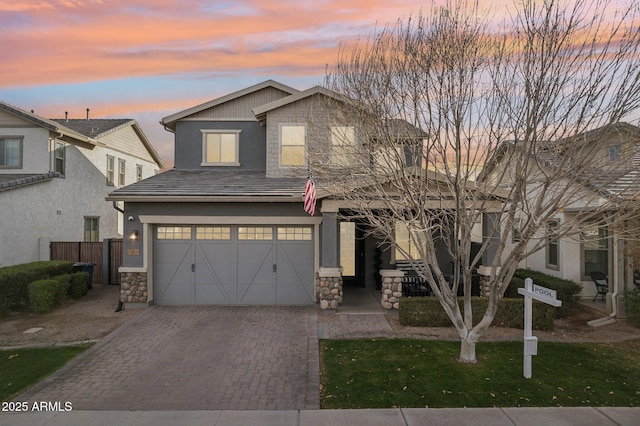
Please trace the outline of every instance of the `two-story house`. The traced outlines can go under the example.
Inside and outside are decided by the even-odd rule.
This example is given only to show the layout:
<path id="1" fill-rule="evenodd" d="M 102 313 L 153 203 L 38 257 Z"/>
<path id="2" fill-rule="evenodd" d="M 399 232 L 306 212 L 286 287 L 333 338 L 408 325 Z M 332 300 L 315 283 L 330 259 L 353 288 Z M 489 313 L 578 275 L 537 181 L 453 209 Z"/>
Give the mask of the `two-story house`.
<path id="1" fill-rule="evenodd" d="M 105 196 L 112 190 L 156 174 L 164 165 L 135 119 L 91 119 L 87 110 L 87 117 L 82 119 L 49 119 L 0 101 L 0 218 L 0 267 L 39 260 L 49 260 L 49 242 L 54 241 L 100 241 L 105 238 L 122 237 L 122 214 L 114 208 L 114 203 L 105 201 Z"/>
<path id="2" fill-rule="evenodd" d="M 316 197 L 315 215 L 308 214 L 304 207 L 308 171 L 328 166 L 341 173 L 348 173 L 348 153 L 358 151 L 364 142 L 360 140 L 361 129 L 344 121 L 341 110 L 355 107 L 337 94 L 318 86 L 303 91 L 269 80 L 162 118 L 161 124 L 175 135 L 175 169 L 113 191 L 107 199 L 125 204 L 124 259 L 121 274 L 121 301 L 134 303 L 244 305 L 308 305 L 319 301 L 321 307 L 335 309 L 342 301 L 342 284 L 349 282 L 380 289 L 380 269 L 391 268 L 392 250 L 380 250 L 381 243 L 365 229 L 368 224 L 348 216 L 354 207 L 319 190 Z M 415 131 L 420 144 L 422 134 Z"/>
<path id="3" fill-rule="evenodd" d="M 539 181 L 549 182 L 548 193 L 552 194 L 560 188 L 569 195 L 562 197 L 563 203 L 542 226 L 538 233 L 528 244 L 530 248 L 541 239 L 545 240 L 545 246 L 520 262 L 523 267 L 576 282 L 582 285 L 581 298 L 606 302 L 606 312 L 619 315 L 625 290 L 635 289 L 634 270 L 639 268 L 628 254 L 627 242 L 638 239 L 636 224 L 631 229 L 625 221 L 630 216 L 622 211 L 628 206 L 638 212 L 638 197 L 640 193 L 640 128 L 626 123 L 615 123 L 600 128 L 559 140 L 546 142 L 537 152 L 528 178 L 527 191 L 528 195 L 539 188 Z M 498 153 L 496 164 L 487 170 L 487 178 L 492 180 L 492 175 L 507 170 L 503 185 L 510 185 L 508 164 L 499 158 L 509 158 L 507 151 L 512 150 L 510 143 L 505 143 Z M 541 173 L 553 177 L 557 167 L 570 167 L 568 157 L 580 162 L 581 166 L 574 176 L 562 175 L 562 179 L 536 179 Z M 527 217 L 521 216 L 516 218 L 505 253 L 521 241 L 521 229 Z M 590 274 L 595 271 L 604 273 L 608 278 L 609 290 L 607 296 L 598 293 Z M 554 229 L 563 229 L 563 235 L 557 238 L 552 236 Z"/>

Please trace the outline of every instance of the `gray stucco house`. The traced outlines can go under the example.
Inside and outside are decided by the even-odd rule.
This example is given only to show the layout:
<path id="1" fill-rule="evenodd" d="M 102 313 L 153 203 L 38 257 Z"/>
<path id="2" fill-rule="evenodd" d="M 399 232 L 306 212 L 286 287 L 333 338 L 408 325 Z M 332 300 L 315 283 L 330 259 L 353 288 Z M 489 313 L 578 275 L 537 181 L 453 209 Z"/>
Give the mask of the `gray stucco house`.
<path id="1" fill-rule="evenodd" d="M 127 303 L 245 305 L 308 305 L 320 302 L 321 308 L 336 308 L 342 301 L 344 285 L 359 285 L 383 290 L 381 301 L 386 308 L 397 307 L 398 285 L 391 292 L 389 283 L 398 282 L 403 273 L 393 270 L 391 250 L 383 250 L 377 240 L 366 232 L 366 224 L 348 218 L 349 206 L 318 192 L 316 213 L 313 217 L 303 209 L 305 184 L 313 151 L 330 151 L 340 144 L 332 142 L 337 130 L 352 143 L 357 143 L 357 129 L 331 120 L 342 101 L 338 95 L 319 86 L 303 91 L 270 80 L 162 118 L 161 124 L 175 135 L 175 168 L 112 192 L 106 200 L 125 202 L 124 261 L 121 271 L 121 301 Z"/>
<path id="2" fill-rule="evenodd" d="M 105 201 L 105 197 L 112 190 L 156 174 L 163 166 L 161 159 L 136 121 L 131 119 L 103 119 L 90 117 L 74 118 L 48 119 L 28 110 L 0 101 L 0 267 L 40 260 L 50 260 L 50 242 L 55 241 L 76 241 L 96 242 L 108 238 L 122 238 L 123 215 L 115 209 L 113 203 Z"/>

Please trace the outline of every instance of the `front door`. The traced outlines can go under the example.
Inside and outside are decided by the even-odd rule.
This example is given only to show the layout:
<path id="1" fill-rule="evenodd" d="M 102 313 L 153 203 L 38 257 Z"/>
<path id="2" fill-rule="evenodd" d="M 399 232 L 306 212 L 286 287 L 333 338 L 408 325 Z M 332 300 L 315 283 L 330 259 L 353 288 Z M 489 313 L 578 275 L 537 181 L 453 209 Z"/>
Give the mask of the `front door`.
<path id="1" fill-rule="evenodd" d="M 365 239 L 363 229 L 356 222 L 351 221 L 340 223 L 340 260 L 342 271 L 343 284 L 347 286 L 352 286 L 365 287 Z"/>

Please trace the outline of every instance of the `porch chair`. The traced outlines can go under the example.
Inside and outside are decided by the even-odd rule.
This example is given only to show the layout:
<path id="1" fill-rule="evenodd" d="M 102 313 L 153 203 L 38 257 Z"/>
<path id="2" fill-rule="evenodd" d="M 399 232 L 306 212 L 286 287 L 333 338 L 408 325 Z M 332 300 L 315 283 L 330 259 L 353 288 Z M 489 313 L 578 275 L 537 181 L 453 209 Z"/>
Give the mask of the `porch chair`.
<path id="1" fill-rule="evenodd" d="M 603 272 L 599 271 L 594 271 L 589 274 L 591 278 L 595 284 L 597 292 L 594 297 L 593 301 L 595 301 L 599 295 L 602 296 L 602 300 L 603 302 L 608 291 L 608 280 L 606 276 Z"/>

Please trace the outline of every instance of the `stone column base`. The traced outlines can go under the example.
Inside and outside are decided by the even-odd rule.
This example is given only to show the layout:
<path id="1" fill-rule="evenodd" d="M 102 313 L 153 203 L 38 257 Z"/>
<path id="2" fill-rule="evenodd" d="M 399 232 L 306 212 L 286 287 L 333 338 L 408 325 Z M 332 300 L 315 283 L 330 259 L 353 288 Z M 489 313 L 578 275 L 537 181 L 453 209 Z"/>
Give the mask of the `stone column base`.
<path id="1" fill-rule="evenodd" d="M 148 300 L 147 272 L 121 272 L 120 301 L 124 303 L 146 303 Z"/>
<path id="2" fill-rule="evenodd" d="M 490 278 L 491 272 L 491 268 L 486 266 L 480 265 L 478 268 L 479 281 L 480 289 L 480 297 L 489 297 L 491 290 L 490 285 L 491 283 Z M 497 267 L 496 274 L 500 273 L 500 267 Z"/>
<path id="3" fill-rule="evenodd" d="M 324 310 L 331 309 L 335 310 L 342 303 L 343 293 L 343 282 L 340 268 L 321 268 L 317 276 L 316 289 L 318 300 L 320 304 L 320 308 Z"/>
<path id="4" fill-rule="evenodd" d="M 381 304 L 384 309 L 399 309 L 399 301 L 402 297 L 402 277 L 404 276 L 404 272 L 399 270 L 381 270 L 380 275 L 382 276 L 381 299 Z"/>

